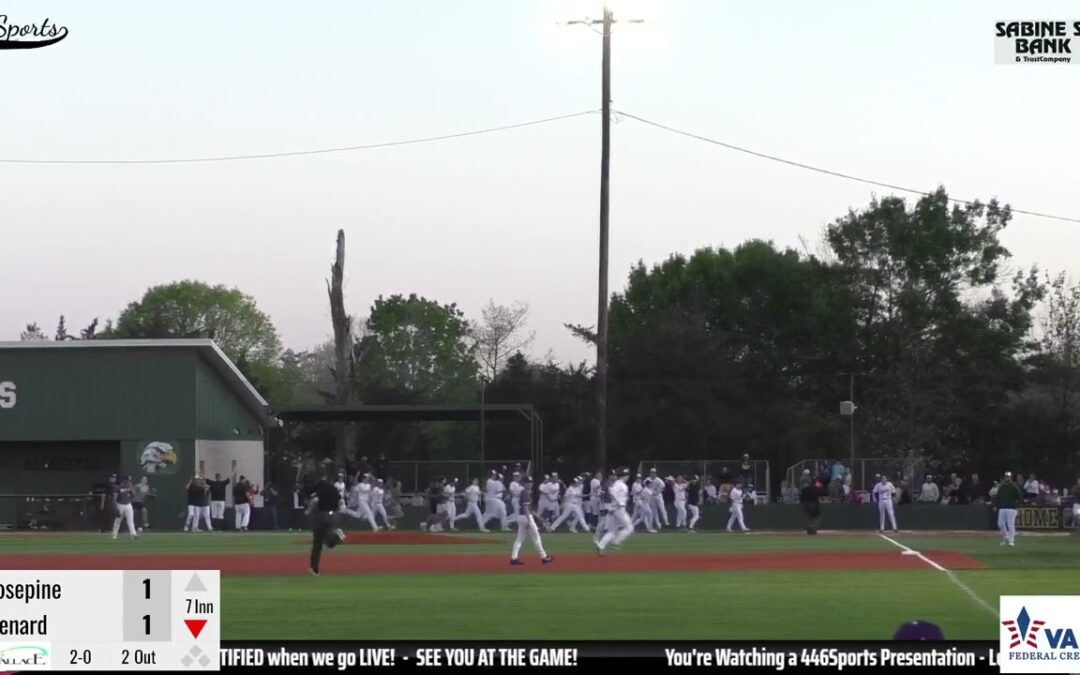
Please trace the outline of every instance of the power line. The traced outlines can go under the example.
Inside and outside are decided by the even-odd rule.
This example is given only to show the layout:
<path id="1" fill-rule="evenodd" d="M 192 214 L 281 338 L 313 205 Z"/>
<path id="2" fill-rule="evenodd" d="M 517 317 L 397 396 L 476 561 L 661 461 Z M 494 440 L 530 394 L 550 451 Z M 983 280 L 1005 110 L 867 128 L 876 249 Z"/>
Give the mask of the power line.
<path id="1" fill-rule="evenodd" d="M 108 160 L 100 159 L 8 159 L 0 158 L 0 163 L 5 164 L 99 165 L 132 164 L 167 164 L 217 162 L 267 159 L 336 153 L 435 142 L 517 129 L 580 117 L 597 113 L 596 109 L 525 122 L 443 135 L 361 145 L 309 150 L 257 154 L 183 158 L 127 159 Z"/>
<path id="2" fill-rule="evenodd" d="M 932 194 L 925 191 L 905 187 L 860 177 L 810 165 L 756 151 L 672 127 L 638 116 L 622 111 L 616 111 L 616 114 L 666 131 L 757 157 L 811 171 L 849 180 L 894 190 L 926 196 Z M 1009 207 L 1014 213 L 1075 223 L 1080 223 L 1080 218 L 1075 218 L 1018 209 Z M 973 201 L 953 198 L 949 197 L 950 201 L 971 206 Z"/>

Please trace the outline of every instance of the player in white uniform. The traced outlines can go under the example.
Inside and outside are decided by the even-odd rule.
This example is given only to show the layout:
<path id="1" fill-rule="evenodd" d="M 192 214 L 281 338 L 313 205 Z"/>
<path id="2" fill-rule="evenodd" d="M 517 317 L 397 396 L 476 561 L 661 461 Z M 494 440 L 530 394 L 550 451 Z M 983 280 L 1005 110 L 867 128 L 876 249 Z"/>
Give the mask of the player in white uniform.
<path id="1" fill-rule="evenodd" d="M 887 516 L 895 533 L 898 529 L 894 509 L 894 501 L 895 488 L 886 475 L 882 474 L 879 481 L 874 487 L 872 494 L 878 505 L 879 517 L 879 532 L 884 532 Z"/>
<path id="2" fill-rule="evenodd" d="M 530 478 L 526 475 L 520 484 L 519 503 L 520 513 L 517 519 L 518 530 L 512 550 L 511 565 L 525 565 L 524 561 L 520 560 L 519 555 L 526 536 L 530 538 L 544 565 L 551 563 L 553 559 L 544 549 L 540 534 L 532 509 L 532 486 Z"/>
<path id="3" fill-rule="evenodd" d="M 629 489 L 627 482 L 629 475 L 629 471 L 624 469 L 619 472 L 619 478 L 615 480 L 610 489 L 612 502 L 611 521 L 612 529 L 606 532 L 597 545 L 598 555 L 603 555 L 607 547 L 611 545 L 618 547 L 634 532 L 632 521 L 626 508 L 629 495 Z"/>
<path id="4" fill-rule="evenodd" d="M 510 517 L 507 519 L 511 522 L 516 522 L 517 517 L 520 513 L 521 496 L 523 491 L 522 483 L 518 482 L 522 479 L 520 472 L 514 472 L 512 480 L 508 487 L 509 497 L 510 495 L 511 510 Z"/>
<path id="5" fill-rule="evenodd" d="M 729 533 L 733 531 L 732 526 L 737 522 L 742 532 L 749 532 L 744 520 L 743 508 L 744 506 L 743 502 L 745 495 L 743 488 L 742 483 L 738 483 L 732 488 L 728 494 L 730 501 L 730 514 L 726 529 Z"/>
<path id="6" fill-rule="evenodd" d="M 346 490 L 347 486 L 346 481 L 346 476 L 344 472 L 339 472 L 336 480 L 333 485 L 343 500 L 346 498 Z"/>
<path id="7" fill-rule="evenodd" d="M 552 531 L 556 530 L 569 519 L 569 530 L 576 534 L 579 523 L 583 528 L 585 532 L 590 532 L 590 527 L 585 519 L 582 507 L 582 496 L 583 490 L 581 477 L 575 477 L 572 484 L 566 488 L 563 498 L 562 510 L 560 515 L 551 526 Z"/>
<path id="8" fill-rule="evenodd" d="M 132 504 L 133 498 L 133 487 L 130 476 L 126 476 L 114 486 L 115 505 L 117 510 L 112 529 L 112 538 L 117 540 L 122 522 L 126 522 L 130 536 L 134 539 L 139 537 L 134 522 L 134 513 Z M 209 524 L 209 518 L 207 514 L 207 524 Z"/>
<path id="9" fill-rule="evenodd" d="M 601 507 L 601 496 L 603 485 L 602 476 L 602 472 L 596 472 L 589 481 L 590 492 L 588 506 L 588 513 L 594 517 L 598 526 L 601 519 L 606 516 Z"/>
<path id="10" fill-rule="evenodd" d="M 385 499 L 386 491 L 384 485 L 384 481 L 378 478 L 373 486 L 370 494 L 371 508 L 375 522 L 378 523 L 378 517 L 381 516 L 387 529 L 392 529 L 392 525 L 385 506 Z"/>
<path id="11" fill-rule="evenodd" d="M 601 487 L 597 489 L 599 497 L 598 515 L 598 519 L 593 538 L 594 545 L 599 548 L 600 541 L 607 532 L 613 529 L 613 522 L 611 516 L 614 507 L 614 503 L 611 496 L 611 487 L 614 481 L 614 476 L 609 476 Z"/>
<path id="12" fill-rule="evenodd" d="M 548 527 L 550 522 L 545 516 L 554 508 L 557 517 L 558 513 L 557 501 L 552 502 L 552 480 L 550 474 L 545 474 L 543 479 L 538 488 L 538 493 L 537 508 L 534 517 L 546 528 L 551 529 Z M 558 489 L 556 485 L 555 490 L 557 494 Z"/>
<path id="13" fill-rule="evenodd" d="M 492 471 L 491 477 L 487 480 L 484 503 L 483 525 L 485 528 L 488 521 L 495 519 L 499 521 L 503 532 L 510 532 L 504 495 L 505 488 L 502 477 L 496 471 Z"/>
<path id="14" fill-rule="evenodd" d="M 657 531 L 662 529 L 662 524 L 667 526 L 668 522 L 666 511 L 663 501 L 663 480 L 658 476 L 655 468 L 652 468 L 649 475 L 643 482 L 643 486 L 647 490 L 643 496 L 649 500 L 649 507 L 652 512 L 652 517 L 649 529 Z"/>
<path id="15" fill-rule="evenodd" d="M 456 516 L 455 520 L 463 520 L 473 516 L 477 520 L 478 527 L 481 532 L 490 532 L 485 526 L 484 517 L 479 507 L 481 492 L 479 485 L 479 479 L 473 479 L 470 485 L 464 490 L 464 494 L 466 507 L 465 512 Z"/>
<path id="16" fill-rule="evenodd" d="M 455 523 L 457 514 L 456 498 L 457 494 L 458 479 L 454 478 L 447 482 L 443 489 L 446 516 L 449 528 L 452 532 L 457 530 Z"/>
<path id="17" fill-rule="evenodd" d="M 639 524 L 643 524 L 648 532 L 653 533 L 658 532 L 654 527 L 655 514 L 653 510 L 653 503 L 651 491 L 647 489 L 640 479 L 635 480 L 631 488 L 631 498 L 633 502 L 632 513 L 632 523 L 635 528 Z"/>
<path id="18" fill-rule="evenodd" d="M 352 486 L 346 498 L 346 507 L 342 509 L 342 513 L 357 519 L 367 521 L 374 531 L 378 531 L 382 528 L 377 525 L 371 506 L 371 496 L 372 488 L 368 476 L 364 476 L 359 482 Z"/>
<path id="19" fill-rule="evenodd" d="M 687 522 L 686 497 L 687 486 L 681 475 L 676 477 L 673 483 L 674 505 L 676 512 L 676 528 L 687 528 Z"/>

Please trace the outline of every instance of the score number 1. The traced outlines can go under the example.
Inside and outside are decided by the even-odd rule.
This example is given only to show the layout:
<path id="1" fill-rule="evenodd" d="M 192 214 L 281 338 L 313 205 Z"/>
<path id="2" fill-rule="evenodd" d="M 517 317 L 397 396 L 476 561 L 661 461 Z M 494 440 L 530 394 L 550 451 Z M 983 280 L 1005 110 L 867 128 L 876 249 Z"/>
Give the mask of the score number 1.
<path id="1" fill-rule="evenodd" d="M 145 635 L 149 636 L 151 634 L 150 615 L 144 615 L 142 618 L 144 622 Z M 151 585 L 150 580 L 151 579 L 147 578 L 142 581 L 145 589 L 145 599 L 150 600 Z"/>

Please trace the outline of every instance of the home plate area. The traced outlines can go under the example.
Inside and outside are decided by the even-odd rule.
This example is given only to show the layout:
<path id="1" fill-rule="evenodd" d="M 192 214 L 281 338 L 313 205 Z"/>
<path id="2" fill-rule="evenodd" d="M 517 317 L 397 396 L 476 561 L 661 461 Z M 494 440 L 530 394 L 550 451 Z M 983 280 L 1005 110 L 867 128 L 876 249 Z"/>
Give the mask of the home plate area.
<path id="1" fill-rule="evenodd" d="M 490 553 L 430 554 L 332 554 L 324 556 L 320 572 L 325 575 L 376 574 L 488 574 L 652 572 L 661 571 L 685 572 L 791 570 L 863 570 L 930 569 L 920 558 L 891 551 L 839 551 L 772 554 L 751 553 L 621 554 L 599 557 L 594 554 L 578 553 L 558 555 L 551 565 L 542 565 L 536 557 L 524 558 L 526 566 L 509 566 L 507 555 Z M 247 555 L 145 555 L 138 558 L 139 569 L 219 569 L 224 576 L 285 576 L 307 574 L 308 555 L 290 553 Z M 44 555 L 0 556 L 0 569 L 127 569 L 133 558 L 125 555 Z M 963 554 L 945 551 L 921 553 L 946 569 L 984 569 L 984 564 Z"/>

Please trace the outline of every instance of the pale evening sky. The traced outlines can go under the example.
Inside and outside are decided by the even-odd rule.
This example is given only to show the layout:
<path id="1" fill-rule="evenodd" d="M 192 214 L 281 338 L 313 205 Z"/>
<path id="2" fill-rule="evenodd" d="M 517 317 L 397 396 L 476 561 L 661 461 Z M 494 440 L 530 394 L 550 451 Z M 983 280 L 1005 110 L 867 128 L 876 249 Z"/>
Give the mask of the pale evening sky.
<path id="1" fill-rule="evenodd" d="M 116 314 L 151 285 L 190 277 L 242 288 L 270 314 L 288 347 L 305 349 L 331 332 L 325 283 L 338 227 L 347 232 L 347 309 L 362 317 L 377 295 L 412 292 L 460 305 L 471 319 L 486 300 L 530 302 L 538 356 L 551 349 L 561 361 L 593 358 L 561 325 L 595 323 L 599 115 L 511 131 L 428 144 L 307 157 L 207 164 L 76 166 L 0 164 L 0 340 L 14 339 L 30 320 L 51 332 L 63 312 L 72 330 Z M 555 20 L 600 14 L 596 0 L 439 0 L 325 2 L 77 2 L 6 0 L 0 8 L 12 24 L 49 20 L 69 28 L 69 38 L 43 50 L 0 51 L 0 159 L 123 159 L 259 153 L 364 144 L 466 131 L 599 108 L 600 37 L 584 29 L 557 28 Z M 955 197 L 1001 199 L 1021 208 L 1079 218 L 1076 114 L 1080 107 L 1080 66 L 995 66 L 993 23 L 1013 19 L 1080 20 L 1076 2 L 1023 3 L 986 1 L 770 1 L 672 0 L 630 3 L 630 10 L 652 20 L 647 28 L 625 27 L 614 34 L 614 107 L 693 132 L 817 166 L 929 191 L 941 182 Z M 885 190 L 774 164 L 622 119 L 612 130 L 611 288 L 620 290 L 631 265 L 708 245 L 734 245 L 753 236 L 797 247 L 800 235 L 816 243 L 823 225 Z M 1080 225 L 1017 215 L 1004 236 L 1015 265 L 1080 274 Z"/>

